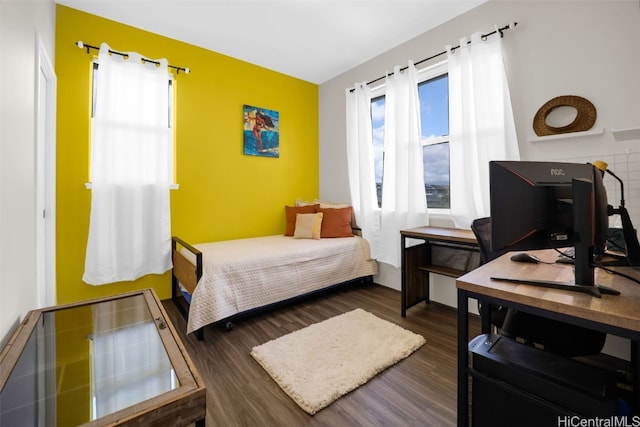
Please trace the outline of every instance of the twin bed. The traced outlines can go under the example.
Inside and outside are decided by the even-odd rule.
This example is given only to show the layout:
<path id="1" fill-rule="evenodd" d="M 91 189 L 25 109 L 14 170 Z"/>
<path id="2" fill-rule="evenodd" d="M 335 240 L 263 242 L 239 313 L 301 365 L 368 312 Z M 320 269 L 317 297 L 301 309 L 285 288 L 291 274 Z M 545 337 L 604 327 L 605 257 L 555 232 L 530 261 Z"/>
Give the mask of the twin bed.
<path id="1" fill-rule="evenodd" d="M 177 237 L 172 238 L 173 251 L 172 298 L 187 320 L 187 333 L 196 332 L 198 339 L 202 339 L 202 327 L 214 323 L 226 323 L 227 329 L 232 326 L 234 320 L 255 312 L 330 288 L 358 281 L 372 282 L 372 276 L 377 273 L 377 262 L 371 258 L 368 242 L 359 236 L 323 238 L 303 238 L 291 235 L 289 228 L 286 234 L 197 244 L 192 245 Z"/>

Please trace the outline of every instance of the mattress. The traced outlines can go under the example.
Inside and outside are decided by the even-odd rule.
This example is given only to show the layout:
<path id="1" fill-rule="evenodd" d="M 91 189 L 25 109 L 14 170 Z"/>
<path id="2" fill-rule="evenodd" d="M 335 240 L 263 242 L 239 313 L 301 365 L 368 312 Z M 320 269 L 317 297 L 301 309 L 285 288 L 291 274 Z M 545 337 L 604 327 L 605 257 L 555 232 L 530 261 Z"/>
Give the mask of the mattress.
<path id="1" fill-rule="evenodd" d="M 358 236 L 340 238 L 312 239 L 296 239 L 286 236 L 276 235 L 192 245 L 203 253 L 203 274 L 191 297 L 187 328 L 187 334 L 204 326 L 245 311 L 271 304 L 351 280 L 376 274 L 378 270 L 377 262 L 370 257 L 370 250 L 367 241 Z M 189 253 L 184 249 L 180 251 L 189 259 Z"/>

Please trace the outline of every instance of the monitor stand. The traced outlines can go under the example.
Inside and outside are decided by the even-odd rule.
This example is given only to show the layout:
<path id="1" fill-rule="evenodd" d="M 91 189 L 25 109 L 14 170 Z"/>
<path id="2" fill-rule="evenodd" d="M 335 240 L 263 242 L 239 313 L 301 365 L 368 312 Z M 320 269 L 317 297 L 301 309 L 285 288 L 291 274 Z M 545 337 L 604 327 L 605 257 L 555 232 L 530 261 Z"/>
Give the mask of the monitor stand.
<path id="1" fill-rule="evenodd" d="M 573 231 L 578 237 L 574 245 L 574 271 L 575 283 L 543 280 L 497 277 L 491 277 L 491 279 L 511 282 L 584 293 L 600 298 L 601 294 L 620 295 L 620 292 L 612 288 L 595 284 L 593 261 L 594 257 L 593 243 L 594 239 L 594 211 L 593 202 L 594 194 L 592 182 L 586 180 L 572 179 Z"/>
<path id="2" fill-rule="evenodd" d="M 637 262 L 633 264 L 629 257 L 622 255 L 605 252 L 603 255 L 596 257 L 596 265 L 601 266 L 609 267 L 610 266 L 618 266 L 629 267 L 638 266 Z"/>
<path id="3" fill-rule="evenodd" d="M 491 277 L 492 280 L 503 281 L 530 285 L 565 290 L 589 294 L 589 295 L 600 298 L 601 294 L 614 295 L 620 295 L 619 291 L 610 287 L 599 285 L 581 285 L 569 282 L 549 281 L 535 280 L 515 278 L 497 277 Z"/>

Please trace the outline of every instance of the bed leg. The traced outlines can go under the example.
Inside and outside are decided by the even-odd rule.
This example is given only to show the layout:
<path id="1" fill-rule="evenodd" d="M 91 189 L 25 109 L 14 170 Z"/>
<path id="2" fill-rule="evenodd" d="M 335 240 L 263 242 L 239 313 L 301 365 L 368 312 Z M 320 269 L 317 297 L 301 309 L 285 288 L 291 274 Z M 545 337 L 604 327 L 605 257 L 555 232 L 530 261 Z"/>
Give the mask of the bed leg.
<path id="1" fill-rule="evenodd" d="M 202 341 L 204 339 L 203 328 L 199 328 L 195 333 L 196 335 L 197 341 Z"/>
<path id="2" fill-rule="evenodd" d="M 234 324 L 233 322 L 229 321 L 225 323 L 226 330 L 229 331 L 233 329 L 235 325 Z"/>

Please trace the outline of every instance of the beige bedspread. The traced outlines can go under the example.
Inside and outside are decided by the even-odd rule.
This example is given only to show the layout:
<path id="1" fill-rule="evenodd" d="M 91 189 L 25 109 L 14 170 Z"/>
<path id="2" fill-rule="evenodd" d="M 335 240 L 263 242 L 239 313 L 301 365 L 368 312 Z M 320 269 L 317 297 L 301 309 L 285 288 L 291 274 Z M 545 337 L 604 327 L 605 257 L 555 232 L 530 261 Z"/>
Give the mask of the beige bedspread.
<path id="1" fill-rule="evenodd" d="M 330 238 L 316 240 L 295 238 L 277 235 L 192 245 L 203 253 L 203 274 L 193 294 L 188 317 L 187 334 L 206 325 L 241 312 L 301 295 L 336 284 L 377 273 L 377 262 L 371 259 L 368 243 L 360 237 Z"/>

